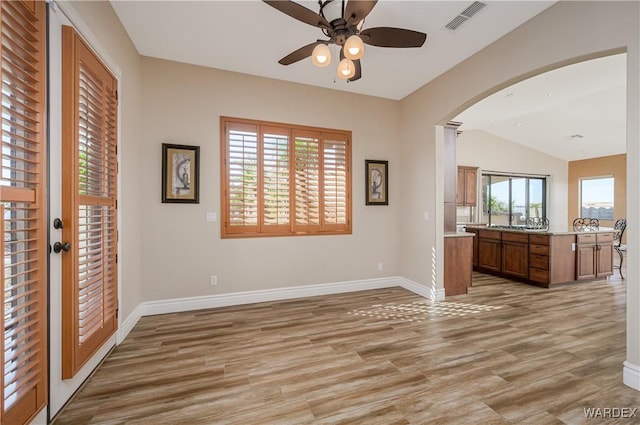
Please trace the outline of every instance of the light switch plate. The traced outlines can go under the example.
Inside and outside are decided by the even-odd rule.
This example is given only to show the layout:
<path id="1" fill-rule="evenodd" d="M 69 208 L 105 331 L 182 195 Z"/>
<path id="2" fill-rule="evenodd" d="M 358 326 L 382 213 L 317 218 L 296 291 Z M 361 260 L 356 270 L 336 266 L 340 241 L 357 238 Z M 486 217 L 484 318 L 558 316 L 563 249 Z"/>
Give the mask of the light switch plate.
<path id="1" fill-rule="evenodd" d="M 209 222 L 216 222 L 217 220 L 217 214 L 214 212 L 207 212 L 206 215 L 206 221 Z"/>

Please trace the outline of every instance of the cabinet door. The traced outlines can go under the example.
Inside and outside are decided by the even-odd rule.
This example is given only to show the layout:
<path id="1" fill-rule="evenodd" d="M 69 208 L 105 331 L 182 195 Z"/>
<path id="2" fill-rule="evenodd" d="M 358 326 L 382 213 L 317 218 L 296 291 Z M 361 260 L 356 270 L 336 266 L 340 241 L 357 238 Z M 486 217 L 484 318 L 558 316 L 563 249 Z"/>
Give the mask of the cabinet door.
<path id="1" fill-rule="evenodd" d="M 464 180 L 465 184 L 464 193 L 464 204 L 468 206 L 476 206 L 477 202 L 477 170 L 473 169 L 465 169 L 464 172 Z"/>
<path id="2" fill-rule="evenodd" d="M 528 243 L 502 241 L 502 271 L 504 274 L 523 278 L 528 278 Z"/>
<path id="3" fill-rule="evenodd" d="M 466 195 L 465 190 L 465 169 L 458 167 L 457 172 L 457 181 L 456 202 L 459 207 L 464 205 Z"/>
<path id="4" fill-rule="evenodd" d="M 493 239 L 484 239 L 480 238 L 478 242 L 478 268 L 497 272 L 501 272 L 501 241 Z"/>
<path id="5" fill-rule="evenodd" d="M 594 279 L 596 276 L 596 244 L 578 244 L 576 253 L 577 257 L 576 266 L 576 280 L 581 280 Z"/>
<path id="6" fill-rule="evenodd" d="M 597 254 L 597 264 L 596 277 L 603 277 L 608 276 L 613 274 L 613 246 L 610 244 L 605 244 L 601 245 L 598 245 Z"/>

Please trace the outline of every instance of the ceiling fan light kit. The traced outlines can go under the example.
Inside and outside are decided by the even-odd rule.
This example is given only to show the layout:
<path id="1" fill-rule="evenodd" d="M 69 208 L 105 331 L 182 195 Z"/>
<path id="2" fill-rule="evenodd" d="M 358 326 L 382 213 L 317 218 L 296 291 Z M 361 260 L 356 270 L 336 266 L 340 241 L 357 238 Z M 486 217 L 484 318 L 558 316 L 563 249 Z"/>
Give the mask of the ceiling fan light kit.
<path id="1" fill-rule="evenodd" d="M 361 38 L 357 35 L 353 35 L 348 38 L 343 47 L 343 52 L 345 57 L 352 60 L 356 60 L 361 58 L 364 54 L 364 43 Z"/>
<path id="2" fill-rule="evenodd" d="M 319 43 L 313 50 L 311 58 L 312 58 L 312 62 L 315 66 L 320 67 L 327 67 L 331 62 L 331 52 L 328 46 L 323 43 Z"/>
<path id="3" fill-rule="evenodd" d="M 355 64 L 351 59 L 345 58 L 340 61 L 337 70 L 337 76 L 343 79 L 349 79 L 355 76 Z"/>
<path id="4" fill-rule="evenodd" d="M 400 28 L 384 27 L 370 28 L 362 30 L 365 17 L 369 14 L 376 4 L 378 0 L 319 0 L 320 11 L 317 13 L 291 0 L 262 0 L 267 4 L 287 15 L 307 24 L 320 28 L 328 40 L 318 40 L 294 51 L 278 61 L 283 65 L 289 65 L 310 56 L 314 65 L 321 67 L 327 67 L 331 61 L 331 54 L 328 44 L 335 44 L 340 46 L 340 61 L 337 71 L 337 76 L 352 82 L 358 80 L 362 76 L 360 59 L 364 56 L 364 44 L 380 47 L 402 48 L 421 47 L 426 39 L 426 33 Z"/>

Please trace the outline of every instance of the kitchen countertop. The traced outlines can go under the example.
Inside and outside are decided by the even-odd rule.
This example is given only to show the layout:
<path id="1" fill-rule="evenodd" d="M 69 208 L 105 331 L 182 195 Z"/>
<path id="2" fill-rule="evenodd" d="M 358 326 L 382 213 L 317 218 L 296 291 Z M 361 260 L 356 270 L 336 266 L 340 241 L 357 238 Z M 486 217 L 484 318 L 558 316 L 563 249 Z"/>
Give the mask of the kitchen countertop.
<path id="1" fill-rule="evenodd" d="M 459 231 L 455 232 L 448 232 L 444 234 L 445 239 L 446 238 L 457 237 L 474 237 L 475 235 L 475 233 L 468 232 L 462 231 Z"/>
<path id="2" fill-rule="evenodd" d="M 559 235 L 563 235 L 591 233 L 595 234 L 600 233 L 610 233 L 614 232 L 614 228 L 605 227 L 601 227 L 597 230 L 583 231 L 575 231 L 566 225 L 553 225 L 549 226 L 549 229 L 529 229 L 524 227 L 520 228 L 504 228 L 497 226 L 488 226 L 485 224 L 466 224 L 465 228 L 482 229 L 497 231 L 509 232 L 528 233 L 536 234 Z"/>

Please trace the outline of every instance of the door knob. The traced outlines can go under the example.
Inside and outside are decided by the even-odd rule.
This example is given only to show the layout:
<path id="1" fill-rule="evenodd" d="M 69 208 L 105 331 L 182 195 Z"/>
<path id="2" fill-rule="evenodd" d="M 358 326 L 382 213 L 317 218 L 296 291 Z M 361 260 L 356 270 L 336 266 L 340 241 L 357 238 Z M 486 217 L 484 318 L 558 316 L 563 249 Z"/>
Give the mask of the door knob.
<path id="1" fill-rule="evenodd" d="M 55 253 L 59 253 L 62 251 L 69 252 L 70 248 L 71 248 L 71 244 L 68 242 L 63 243 L 59 242 L 55 242 L 53 246 L 53 250 Z"/>
<path id="2" fill-rule="evenodd" d="M 53 221 L 53 227 L 56 229 L 62 229 L 63 227 L 63 223 L 61 219 L 59 218 L 55 218 Z"/>

